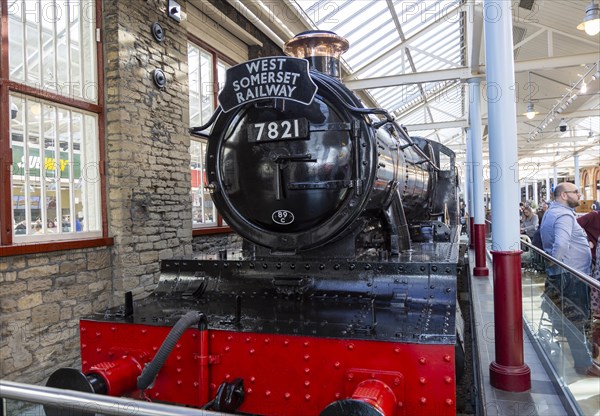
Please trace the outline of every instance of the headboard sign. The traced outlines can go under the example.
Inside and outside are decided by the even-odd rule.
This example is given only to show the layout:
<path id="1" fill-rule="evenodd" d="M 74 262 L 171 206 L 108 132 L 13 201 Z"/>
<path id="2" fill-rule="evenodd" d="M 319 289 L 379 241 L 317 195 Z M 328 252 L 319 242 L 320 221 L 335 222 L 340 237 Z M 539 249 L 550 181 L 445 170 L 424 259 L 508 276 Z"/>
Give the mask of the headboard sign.
<path id="1" fill-rule="evenodd" d="M 228 112 L 237 107 L 250 102 L 265 99 L 285 99 L 307 104 L 311 103 L 318 88 L 309 75 L 308 62 L 304 59 L 280 56 L 255 59 L 227 69 L 225 85 L 219 95 L 219 102 L 223 111 Z"/>

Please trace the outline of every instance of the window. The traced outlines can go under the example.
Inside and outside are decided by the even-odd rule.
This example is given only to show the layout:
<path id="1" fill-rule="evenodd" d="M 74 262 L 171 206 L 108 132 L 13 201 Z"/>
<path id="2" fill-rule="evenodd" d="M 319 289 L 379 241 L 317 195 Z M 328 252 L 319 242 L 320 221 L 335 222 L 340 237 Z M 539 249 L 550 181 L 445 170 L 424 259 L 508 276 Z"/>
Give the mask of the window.
<path id="1" fill-rule="evenodd" d="M 100 162 L 100 137 L 102 118 L 102 104 L 99 98 L 98 54 L 96 38 L 98 5 L 92 0 L 64 1 L 50 0 L 32 1 L 22 0 L 5 2 L 8 27 L 2 26 L 2 37 L 9 40 L 2 45 L 8 49 L 8 54 L 2 54 L 0 73 L 0 101 L 10 109 L 8 118 L 4 115 L 0 116 L 0 134 L 0 152 L 3 167 L 10 163 L 10 178 L 0 183 L 1 221 L 12 222 L 12 235 L 2 235 L 2 244 L 68 240 L 103 236 Z"/>
<path id="2" fill-rule="evenodd" d="M 203 125 L 209 120 L 215 109 L 218 92 L 225 79 L 225 72 L 230 66 L 217 53 L 190 43 L 188 49 L 189 98 L 190 106 L 190 126 L 194 127 Z M 209 192 L 205 185 L 206 173 L 205 169 L 206 141 L 193 137 L 190 144 L 191 165 L 192 223 L 194 228 L 219 227 L 224 225 L 222 219 L 218 214 L 210 196 Z"/>

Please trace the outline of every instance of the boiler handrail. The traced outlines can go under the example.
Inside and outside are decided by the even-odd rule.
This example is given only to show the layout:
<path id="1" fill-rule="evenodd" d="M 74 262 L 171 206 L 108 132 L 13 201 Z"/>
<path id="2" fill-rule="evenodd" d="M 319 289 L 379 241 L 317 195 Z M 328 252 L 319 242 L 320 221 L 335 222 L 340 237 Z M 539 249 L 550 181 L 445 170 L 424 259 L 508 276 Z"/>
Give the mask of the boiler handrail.
<path id="1" fill-rule="evenodd" d="M 32 385 L 4 380 L 0 380 L 0 397 L 10 399 L 53 406 L 64 409 L 71 409 L 99 413 L 106 415 L 129 416 L 220 416 L 224 413 L 156 403 L 119 397 L 114 397 L 42 386 Z"/>

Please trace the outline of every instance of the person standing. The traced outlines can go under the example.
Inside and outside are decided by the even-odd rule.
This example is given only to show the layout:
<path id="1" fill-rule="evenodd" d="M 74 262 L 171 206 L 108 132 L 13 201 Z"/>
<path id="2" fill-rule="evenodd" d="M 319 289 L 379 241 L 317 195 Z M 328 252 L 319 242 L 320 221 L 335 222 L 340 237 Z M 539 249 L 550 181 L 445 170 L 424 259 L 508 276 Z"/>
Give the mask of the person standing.
<path id="1" fill-rule="evenodd" d="M 569 182 L 563 182 L 556 186 L 554 192 L 554 201 L 550 206 L 545 214 L 540 228 L 540 232 L 544 251 L 557 260 L 584 274 L 590 275 L 592 259 L 587 237 L 581 226 L 577 223 L 574 209 L 579 206 L 580 192 L 574 184 Z M 547 282 L 545 294 L 560 304 L 558 309 L 563 311 L 568 320 L 563 327 L 563 331 L 569 345 L 574 362 L 575 369 L 578 374 L 600 377 L 600 368 L 594 366 L 585 338 L 584 332 L 585 326 L 590 321 L 590 305 L 588 289 L 584 283 L 554 263 L 548 263 L 547 268 Z"/>
<path id="2" fill-rule="evenodd" d="M 534 214 L 533 209 L 526 205 L 523 209 L 523 219 L 521 224 L 521 228 L 526 235 L 531 239 L 533 238 L 535 232 L 538 228 L 539 222 L 538 216 Z"/>
<path id="3" fill-rule="evenodd" d="M 597 280 L 600 281 L 600 249 L 600 211 L 592 211 L 576 219 L 586 233 L 588 238 L 592 256 L 592 277 Z M 592 318 L 592 358 L 595 366 L 600 368 L 600 290 L 593 288 L 590 291 L 590 298 Z"/>

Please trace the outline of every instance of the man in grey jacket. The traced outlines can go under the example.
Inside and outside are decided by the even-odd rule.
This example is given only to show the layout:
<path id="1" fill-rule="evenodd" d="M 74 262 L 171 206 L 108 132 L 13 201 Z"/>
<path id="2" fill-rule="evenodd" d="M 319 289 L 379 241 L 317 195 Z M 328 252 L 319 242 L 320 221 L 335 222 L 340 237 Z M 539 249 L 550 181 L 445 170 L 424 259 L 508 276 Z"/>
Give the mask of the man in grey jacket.
<path id="1" fill-rule="evenodd" d="M 545 214 L 540 228 L 540 232 L 544 251 L 559 261 L 584 274 L 591 275 L 591 254 L 586 234 L 577 222 L 574 210 L 579 205 L 580 193 L 574 183 L 564 182 L 556 186 L 554 192 L 554 201 Z M 573 358 L 576 372 L 583 375 L 600 376 L 600 369 L 593 366 L 590 354 L 585 339 L 584 327 L 590 320 L 590 309 L 588 288 L 584 283 L 564 270 L 557 264 L 552 263 L 547 265 L 547 282 L 545 294 L 557 304 L 558 310 L 562 310 L 569 322 L 565 322 L 561 329 L 567 339 Z"/>

